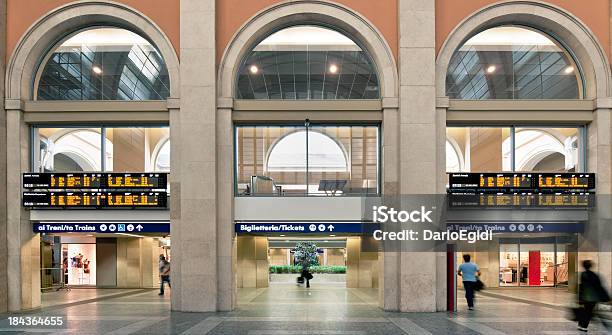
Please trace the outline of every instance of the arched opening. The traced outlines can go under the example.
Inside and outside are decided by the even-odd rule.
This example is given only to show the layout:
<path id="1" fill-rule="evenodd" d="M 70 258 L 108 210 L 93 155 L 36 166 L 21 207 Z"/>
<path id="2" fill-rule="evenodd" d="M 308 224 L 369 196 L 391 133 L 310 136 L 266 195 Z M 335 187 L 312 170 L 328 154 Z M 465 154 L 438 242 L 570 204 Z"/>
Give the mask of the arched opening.
<path id="1" fill-rule="evenodd" d="M 446 94 L 452 99 L 476 100 L 497 99 L 578 99 L 582 97 L 582 81 L 578 66 L 569 53 L 555 40 L 542 32 L 526 27 L 505 25 L 484 30 L 467 39 L 454 53 L 450 61 L 446 76 Z"/>
<path id="2" fill-rule="evenodd" d="M 286 135 L 277 141 L 270 149 L 266 165 L 268 172 L 303 172 L 307 171 L 316 172 L 347 172 L 349 166 L 344 150 L 339 143 L 330 137 L 320 132 L 300 130 Z"/>
<path id="3" fill-rule="evenodd" d="M 170 93 L 169 75 L 164 60 L 154 45 L 140 35 L 125 29 L 110 27 L 95 27 L 80 31 L 59 42 L 44 59 L 36 78 L 35 99 L 41 100 L 166 100 Z"/>
<path id="4" fill-rule="evenodd" d="M 448 139 L 446 141 L 446 172 L 459 172 L 463 171 L 462 157 L 460 153 L 458 148 Z"/>
<path id="5" fill-rule="evenodd" d="M 100 171 L 102 167 L 100 153 L 102 146 L 100 132 L 93 129 L 67 129 L 51 134 L 40 141 L 40 171 L 60 171 L 65 172 L 88 171 Z M 107 139 L 105 142 L 106 154 L 107 157 L 112 157 L 112 142 Z M 45 136 L 45 130 L 43 130 L 40 136 Z"/>
<path id="6" fill-rule="evenodd" d="M 273 33 L 262 40 L 248 52 L 242 63 L 236 79 L 236 98 L 243 99 L 270 100 L 274 99 L 287 100 L 327 100 L 372 99 L 380 98 L 380 92 L 377 72 L 369 54 L 350 38 L 340 32 L 326 27 L 310 25 L 299 25 L 282 29 Z"/>
<path id="7" fill-rule="evenodd" d="M 166 139 L 164 142 L 160 143 L 154 151 L 153 166 L 154 171 L 161 172 L 170 172 L 170 140 Z"/>

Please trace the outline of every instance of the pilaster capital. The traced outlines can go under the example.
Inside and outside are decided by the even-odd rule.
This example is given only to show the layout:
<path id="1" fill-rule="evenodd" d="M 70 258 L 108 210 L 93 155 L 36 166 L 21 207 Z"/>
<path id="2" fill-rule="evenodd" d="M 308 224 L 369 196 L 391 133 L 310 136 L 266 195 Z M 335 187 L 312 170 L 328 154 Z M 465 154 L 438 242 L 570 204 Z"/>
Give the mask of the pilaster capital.
<path id="1" fill-rule="evenodd" d="M 445 96 L 440 96 L 442 97 L 436 97 L 436 108 L 449 108 L 450 106 L 450 101 L 449 97 Z"/>
<path id="2" fill-rule="evenodd" d="M 24 110 L 24 103 L 22 100 L 18 99 L 5 99 L 4 109 L 7 110 Z"/>
<path id="3" fill-rule="evenodd" d="M 175 98 L 171 97 L 167 99 L 167 108 L 170 109 L 180 109 L 180 98 Z"/>
<path id="4" fill-rule="evenodd" d="M 398 109 L 399 107 L 399 99 L 395 97 L 383 97 L 382 102 L 382 108 L 385 109 Z"/>
<path id="5" fill-rule="evenodd" d="M 223 97 L 219 97 L 218 99 L 217 97 L 217 108 L 224 109 L 233 109 L 234 99 L 232 98 Z"/>

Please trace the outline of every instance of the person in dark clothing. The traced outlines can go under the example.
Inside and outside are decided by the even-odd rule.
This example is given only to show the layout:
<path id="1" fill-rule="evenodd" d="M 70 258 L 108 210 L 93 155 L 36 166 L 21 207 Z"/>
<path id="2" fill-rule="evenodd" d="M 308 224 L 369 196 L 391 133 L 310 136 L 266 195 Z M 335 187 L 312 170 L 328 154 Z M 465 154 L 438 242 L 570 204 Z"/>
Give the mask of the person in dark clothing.
<path id="1" fill-rule="evenodd" d="M 582 264 L 585 270 L 585 271 L 581 273 L 580 278 L 578 297 L 579 304 L 582 305 L 582 310 L 578 319 L 578 330 L 586 332 L 589 324 L 593 316 L 593 312 L 598 302 L 607 302 L 611 300 L 606 290 L 602 285 L 599 276 L 594 272 L 590 270 L 593 265 L 591 261 L 585 260 Z"/>
<path id="2" fill-rule="evenodd" d="M 308 271 L 308 267 L 305 265 L 302 267 L 301 276 L 306 283 L 306 287 L 310 289 L 310 285 L 309 280 L 313 278 L 312 274 Z"/>
<path id="3" fill-rule="evenodd" d="M 160 287 L 160 291 L 159 295 L 164 295 L 164 285 L 167 281 L 169 287 L 171 287 L 170 280 L 170 264 L 163 255 L 159 255 L 159 270 L 161 283 Z"/>

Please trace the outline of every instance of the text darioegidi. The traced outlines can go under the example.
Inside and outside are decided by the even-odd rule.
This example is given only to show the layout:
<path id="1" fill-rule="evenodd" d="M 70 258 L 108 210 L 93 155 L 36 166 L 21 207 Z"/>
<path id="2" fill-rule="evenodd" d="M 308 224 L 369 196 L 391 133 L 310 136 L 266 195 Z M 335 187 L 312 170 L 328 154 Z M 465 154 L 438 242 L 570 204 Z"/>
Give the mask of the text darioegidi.
<path id="1" fill-rule="evenodd" d="M 383 231 L 379 229 L 373 231 L 373 237 L 375 240 L 398 241 L 462 241 L 470 243 L 475 243 L 478 241 L 492 241 L 493 237 L 493 231 L 488 229 L 483 231 L 469 231 L 465 230 L 453 231 L 437 231 L 425 229 L 418 231 L 413 229 L 397 231 Z M 423 205 L 419 210 L 407 211 L 400 211 L 384 206 L 373 206 L 373 221 L 380 223 L 404 223 L 408 222 L 419 223 L 433 223 L 430 216 L 435 208 L 428 210 Z"/>

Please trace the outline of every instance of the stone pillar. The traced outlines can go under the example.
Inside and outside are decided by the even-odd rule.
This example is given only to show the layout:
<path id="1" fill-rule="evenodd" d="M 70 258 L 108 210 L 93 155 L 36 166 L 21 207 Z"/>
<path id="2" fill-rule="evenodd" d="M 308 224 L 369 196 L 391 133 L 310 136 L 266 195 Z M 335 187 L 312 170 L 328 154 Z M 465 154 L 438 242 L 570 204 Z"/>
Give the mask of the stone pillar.
<path id="1" fill-rule="evenodd" d="M 598 199 L 596 210 L 596 222 L 590 222 L 589 235 L 591 240 L 597 239 L 598 243 L 596 254 L 589 258 L 593 260 L 604 284 L 608 288 L 612 288 L 612 241 L 610 237 L 612 233 L 612 207 L 606 204 L 612 203 L 612 98 L 597 99 L 597 108 L 594 112 L 594 120 L 588 127 L 588 149 L 587 153 L 588 163 L 588 172 L 596 172 L 596 192 Z M 579 263 L 585 258 L 579 248 Z M 582 272 L 582 265 L 578 263 L 578 270 Z M 593 225 L 597 226 L 596 231 L 593 231 Z"/>
<path id="2" fill-rule="evenodd" d="M 346 286 L 349 288 L 375 288 L 379 286 L 378 263 L 378 253 L 363 251 L 362 243 L 372 243 L 370 240 L 362 241 L 363 237 L 347 237 L 347 267 Z"/>
<path id="3" fill-rule="evenodd" d="M 40 283 L 40 235 L 32 233 L 32 226 L 29 220 L 29 213 L 22 208 L 21 201 L 21 173 L 29 171 L 29 148 L 30 136 L 29 127 L 24 123 L 21 100 L 6 100 L 5 104 L 7 123 L 6 150 L 7 192 L 7 228 L 6 232 L 8 253 L 7 262 L 7 273 L 12 274 L 7 277 L 8 291 L 8 311 L 15 311 L 40 307 L 41 302 Z"/>
<path id="4" fill-rule="evenodd" d="M 445 121 L 444 117 L 439 118 L 436 113 L 435 60 L 435 2 L 427 0 L 399 0 L 399 47 L 400 97 L 399 109 L 400 131 L 400 194 L 405 195 L 439 194 L 439 178 L 444 178 L 442 173 L 444 161 L 439 161 L 438 153 L 441 147 L 439 141 L 445 137 L 439 132 Z M 412 244 L 405 244 L 406 248 L 399 256 L 399 312 L 433 312 L 445 308 L 446 287 L 445 282 L 445 253 L 411 251 Z M 434 150 L 429 146 L 420 145 L 424 143 L 435 143 Z"/>
<path id="5" fill-rule="evenodd" d="M 0 111 L 0 191 L 0 313 L 5 313 L 8 309 L 8 289 L 7 282 L 8 278 L 7 258 L 8 260 L 7 237 L 7 209 L 6 205 L 7 195 L 7 186 L 6 188 L 7 176 L 6 166 L 7 158 L 7 149 L 5 140 L 7 135 L 5 105 Z M 0 101 L 4 102 L 5 80 L 5 60 L 9 57 L 5 57 L 6 53 L 6 0 L 0 0 L 0 55 L 4 55 L 0 59 L 0 93 Z"/>
<path id="6" fill-rule="evenodd" d="M 223 206 L 217 206 L 217 262 L 218 279 L 217 283 L 219 295 L 218 310 L 223 311 L 232 311 L 236 303 L 236 256 L 237 248 L 234 230 L 234 208 L 233 204 L 234 180 L 234 154 L 233 142 L 234 136 L 232 117 L 233 99 L 219 99 L 217 106 L 216 138 L 217 148 L 217 201 Z M 266 283 L 268 269 L 266 264 Z M 267 245 L 266 247 L 266 262 L 267 264 Z"/>
<path id="7" fill-rule="evenodd" d="M 171 171 L 179 174 L 171 178 L 172 199 L 171 204 L 171 232 L 173 243 L 173 258 L 172 275 L 173 281 L 172 310 L 190 312 L 206 312 L 218 310 L 219 295 L 218 290 L 218 245 L 217 213 L 216 106 L 215 29 L 215 0 L 180 0 L 180 7 L 180 93 L 180 113 L 171 113 L 171 151 L 173 155 L 178 152 L 179 160 L 172 156 Z"/>

